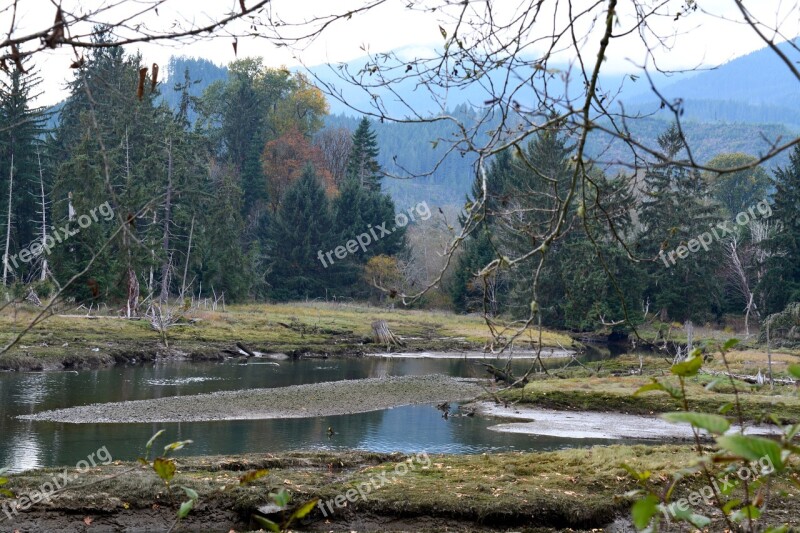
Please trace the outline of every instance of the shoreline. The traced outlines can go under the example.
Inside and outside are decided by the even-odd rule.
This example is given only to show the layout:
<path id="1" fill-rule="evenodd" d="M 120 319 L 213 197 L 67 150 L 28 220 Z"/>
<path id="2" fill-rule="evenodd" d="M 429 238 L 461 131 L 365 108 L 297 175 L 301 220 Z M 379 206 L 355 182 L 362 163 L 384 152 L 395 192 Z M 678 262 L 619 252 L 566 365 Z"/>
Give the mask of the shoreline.
<path id="1" fill-rule="evenodd" d="M 534 436 L 545 436 L 578 439 L 600 439 L 650 441 L 662 443 L 673 441 L 689 441 L 693 439 L 693 432 L 688 424 L 674 424 L 655 416 L 635 415 L 615 412 L 579 411 L 557 410 L 519 406 L 508 408 L 489 402 L 477 402 L 478 412 L 485 416 L 520 420 L 516 422 L 509 422 L 497 424 L 488 428 L 493 431 L 522 434 Z M 755 435 L 781 435 L 779 428 L 761 425 L 759 426 L 746 426 L 745 433 Z M 734 433 L 738 431 L 738 425 L 732 425 L 729 432 Z"/>

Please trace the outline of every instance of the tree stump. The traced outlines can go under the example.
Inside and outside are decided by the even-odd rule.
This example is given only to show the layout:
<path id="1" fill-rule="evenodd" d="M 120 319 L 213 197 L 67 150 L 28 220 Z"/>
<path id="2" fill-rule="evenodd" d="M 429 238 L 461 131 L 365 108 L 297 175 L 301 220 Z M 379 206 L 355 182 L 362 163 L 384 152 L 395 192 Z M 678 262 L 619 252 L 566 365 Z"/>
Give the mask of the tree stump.
<path id="1" fill-rule="evenodd" d="M 384 320 L 373 321 L 372 325 L 373 335 L 376 343 L 388 345 L 386 347 L 399 346 L 405 346 L 405 343 L 398 337 L 389 330 L 387 322 Z"/>

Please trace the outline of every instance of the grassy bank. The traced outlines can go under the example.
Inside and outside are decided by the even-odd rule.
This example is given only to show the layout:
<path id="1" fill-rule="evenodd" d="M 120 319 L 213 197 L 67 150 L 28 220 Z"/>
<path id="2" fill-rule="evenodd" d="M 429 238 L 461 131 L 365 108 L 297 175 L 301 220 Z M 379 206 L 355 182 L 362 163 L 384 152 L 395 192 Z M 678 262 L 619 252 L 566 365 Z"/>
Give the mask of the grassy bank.
<path id="1" fill-rule="evenodd" d="M 481 317 L 457 315 L 445 312 L 397 310 L 358 305 L 316 303 L 228 305 L 225 311 L 191 310 L 184 313 L 180 323 L 169 328 L 168 338 L 169 350 L 164 347 L 160 336 L 146 320 L 127 320 L 112 316 L 85 316 L 69 311 L 51 316 L 31 331 L 7 354 L 0 356 L 0 369 L 34 370 L 87 367 L 153 359 L 159 356 L 182 356 L 194 359 L 222 358 L 221 349 L 236 350 L 235 342 L 243 342 L 253 350 L 269 353 L 285 353 L 289 355 L 355 355 L 386 350 L 385 346 L 372 344 L 371 322 L 379 319 L 386 320 L 391 330 L 406 341 L 408 350 L 441 350 L 480 349 L 489 339 L 488 329 Z M 7 309 L 0 317 L 0 341 L 5 345 L 29 324 L 39 310 L 34 307 L 21 306 Z M 542 339 L 545 346 L 571 346 L 570 337 L 547 331 Z"/>
<path id="2" fill-rule="evenodd" d="M 188 486 L 200 493 L 197 507 L 181 525 L 182 531 L 238 530 L 258 529 L 251 519 L 253 512 L 269 502 L 268 493 L 284 488 L 290 491 L 296 504 L 318 498 L 324 502 L 372 480 L 384 479 L 389 482 L 373 483 L 370 491 L 330 513 L 316 508 L 297 531 L 475 531 L 538 531 L 589 530 L 627 522 L 631 501 L 623 495 L 636 485 L 620 466 L 624 462 L 641 471 L 648 470 L 656 484 L 666 485 L 676 468 L 691 464 L 695 454 L 686 446 L 611 446 L 543 453 L 515 453 L 469 456 L 431 456 L 426 459 L 367 453 L 291 453 L 275 456 L 204 457 L 179 459 L 179 470 L 172 487 Z M 40 530 L 69 530 L 84 525 L 125 527 L 134 524 L 164 530 L 174 519 L 177 503 L 173 503 L 164 486 L 149 468 L 123 462 L 92 469 L 48 504 L 41 504 L 0 523 L 0 531 L 25 530 L 33 524 Z M 800 505 L 792 493 L 774 498 L 769 507 L 776 519 L 800 523 Z M 57 471 L 43 470 L 12 476 L 10 486 L 18 495 L 37 488 Z M 246 471 L 268 469 L 270 473 L 247 486 L 240 486 L 239 479 Z M 676 496 L 702 485 L 701 477 L 691 474 L 680 483 Z M 397 466 L 406 458 L 413 467 L 403 476 Z M 174 489 L 174 501 L 180 503 L 183 491 Z"/>
<path id="3" fill-rule="evenodd" d="M 668 395 L 660 392 L 648 392 L 634 396 L 635 391 L 655 378 L 676 387 L 679 381 L 668 372 L 671 364 L 665 357 L 647 356 L 642 359 L 631 355 L 625 355 L 615 359 L 562 370 L 548 375 L 538 374 L 524 388 L 502 391 L 499 396 L 506 401 L 553 409 L 570 410 L 607 411 L 646 415 L 681 410 L 682 406 Z M 759 422 L 772 413 L 787 423 L 800 421 L 800 401 L 795 384 L 757 385 L 734 379 L 732 384 L 724 374 L 726 367 L 720 355 L 711 355 L 706 359 L 700 374 L 687 380 L 686 388 L 690 409 L 711 413 L 717 412 L 724 406 L 735 403 L 735 390 L 739 391 L 739 399 L 745 419 Z M 751 349 L 730 351 L 726 357 L 733 374 L 754 375 L 760 370 L 764 375 L 768 365 L 766 351 Z M 774 378 L 786 379 L 789 364 L 800 362 L 800 354 L 788 351 L 772 353 Z M 727 415 L 734 416 L 736 410 L 730 410 Z"/>

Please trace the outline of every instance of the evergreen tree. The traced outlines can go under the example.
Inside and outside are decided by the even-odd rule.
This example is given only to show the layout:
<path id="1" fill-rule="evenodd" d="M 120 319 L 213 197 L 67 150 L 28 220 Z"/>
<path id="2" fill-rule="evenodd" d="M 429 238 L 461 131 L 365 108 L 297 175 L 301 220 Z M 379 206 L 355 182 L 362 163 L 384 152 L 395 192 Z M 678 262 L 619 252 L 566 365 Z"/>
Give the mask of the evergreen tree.
<path id="1" fill-rule="evenodd" d="M 353 177 L 346 179 L 338 195 L 332 202 L 333 227 L 332 234 L 337 245 L 343 245 L 350 241 L 366 234 L 369 242 L 365 249 L 359 249 L 336 263 L 339 269 L 332 280 L 338 290 L 338 294 L 353 297 L 364 297 L 367 293 L 367 288 L 357 283 L 361 280 L 364 267 L 371 258 L 379 255 L 396 256 L 404 250 L 406 227 L 396 227 L 394 202 L 388 195 L 366 189 Z M 389 231 L 390 235 L 384 235 L 385 231 Z"/>
<path id="2" fill-rule="evenodd" d="M 711 193 L 714 198 L 726 211 L 726 216 L 731 219 L 739 213 L 748 209 L 765 199 L 770 185 L 770 180 L 765 170 L 759 166 L 735 172 L 721 174 L 713 173 L 707 173 L 705 177 L 709 181 Z M 706 165 L 713 168 L 728 169 L 752 165 L 757 159 L 753 156 L 742 153 L 726 153 L 715 156 Z"/>
<path id="3" fill-rule="evenodd" d="M 307 299 L 326 296 L 326 289 L 329 285 L 329 273 L 318 256 L 331 248 L 331 218 L 328 199 L 312 167 L 308 166 L 302 177 L 287 190 L 270 230 L 273 263 L 269 278 L 271 286 L 271 296 L 277 300 Z"/>
<path id="4" fill-rule="evenodd" d="M 4 238 L 6 234 L 9 183 L 12 158 L 14 168 L 11 211 L 11 224 L 9 256 L 29 247 L 32 243 L 41 241 L 42 204 L 40 179 L 45 178 L 49 186 L 49 179 L 39 165 L 43 158 L 46 115 L 42 107 L 32 107 L 31 100 L 38 95 L 34 92 L 41 81 L 35 72 L 23 73 L 15 69 L 0 84 L 0 210 Z M 17 262 L 16 266 L 12 264 L 10 274 L 19 281 L 26 282 L 31 280 L 42 264 L 40 255 L 36 260 L 29 262 Z M 4 250 L 6 244 L 3 238 L 0 253 Z"/>
<path id="5" fill-rule="evenodd" d="M 357 180 L 360 185 L 372 191 L 380 192 L 381 188 L 381 179 L 380 166 L 377 161 L 378 151 L 376 134 L 372 130 L 370 122 L 365 116 L 359 124 L 353 135 L 353 144 L 348 163 L 348 175 L 352 178 Z"/>
<path id="6" fill-rule="evenodd" d="M 790 160 L 787 166 L 776 169 L 774 176 L 775 195 L 772 207 L 774 219 L 780 223 L 780 228 L 767 243 L 769 253 L 767 273 L 761 289 L 767 293 L 768 312 L 777 312 L 782 310 L 790 303 L 800 301 L 800 147 L 795 146 L 790 156 Z"/>
<path id="7" fill-rule="evenodd" d="M 688 251 L 689 242 L 698 238 L 724 219 L 719 209 L 712 201 L 707 182 L 695 173 L 689 171 L 677 161 L 685 151 L 685 144 L 677 127 L 673 125 L 658 138 L 659 145 L 667 160 L 650 166 L 644 176 L 643 198 L 639 215 L 642 226 L 638 241 L 640 253 L 656 259 L 648 268 L 649 285 L 646 294 L 652 304 L 651 311 L 659 311 L 664 319 L 683 320 L 691 318 L 705 318 L 718 311 L 720 286 L 714 274 L 719 261 L 720 243 L 712 243 L 708 250 L 703 249 Z"/>

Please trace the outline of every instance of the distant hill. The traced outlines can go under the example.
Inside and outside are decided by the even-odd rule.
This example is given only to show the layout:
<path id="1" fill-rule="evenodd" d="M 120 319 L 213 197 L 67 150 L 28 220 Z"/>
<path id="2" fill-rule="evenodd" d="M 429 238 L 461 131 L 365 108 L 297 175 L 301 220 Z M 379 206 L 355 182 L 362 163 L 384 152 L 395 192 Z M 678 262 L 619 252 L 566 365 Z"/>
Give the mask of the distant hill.
<path id="1" fill-rule="evenodd" d="M 798 82 L 790 76 L 770 50 L 760 50 L 714 69 L 666 85 L 661 77 L 663 92 L 671 98 L 682 97 L 685 101 L 685 130 L 697 159 L 703 163 L 722 152 L 743 152 L 755 155 L 763 154 L 770 147 L 765 139 L 791 138 L 800 128 L 800 107 L 795 106 Z M 381 164 L 389 173 L 403 173 L 401 167 L 416 173 L 430 171 L 446 151 L 446 143 L 435 144 L 436 139 L 445 138 L 452 133 L 445 122 L 426 124 L 374 123 L 378 138 Z M 432 176 L 410 180 L 385 179 L 384 187 L 394 198 L 399 208 L 406 208 L 424 200 L 433 205 L 461 205 L 474 180 L 474 156 L 454 153 L 448 156 Z M 191 87 L 191 94 L 198 97 L 213 81 L 227 77 L 227 70 L 203 59 L 179 57 L 169 63 L 169 76 L 162 87 L 165 100 L 172 106 L 177 106 L 179 95 L 171 90 L 175 83 L 183 81 L 183 72 L 188 67 L 191 80 L 200 80 Z M 624 98 L 629 98 L 629 109 L 651 110 L 657 107 L 647 95 L 645 83 L 632 83 L 620 76 L 601 79 L 601 86 L 610 90 L 624 83 Z M 654 147 L 657 136 L 667 128 L 671 117 L 662 111 L 649 118 L 629 122 L 633 137 Z M 606 160 L 631 161 L 631 153 L 624 144 L 593 133 L 587 147 L 588 153 Z M 484 104 L 481 91 L 468 89 L 449 95 L 450 110 L 466 119 Z M 326 127 L 344 127 L 354 131 L 358 120 L 351 109 L 329 98 L 332 114 L 326 121 Z M 409 83 L 403 98 L 416 109 L 434 113 L 436 109 L 428 94 Z M 345 96 L 357 105 L 366 104 L 370 96 L 355 88 L 343 86 L 341 82 L 334 84 L 343 90 Z M 318 76 L 332 80 L 335 75 L 327 65 L 311 69 Z M 783 154 L 768 165 L 785 164 L 788 154 Z M 351 69 L 357 69 L 365 63 L 363 59 L 350 62 Z M 614 173 L 619 167 L 607 169 Z"/>
<path id="2" fill-rule="evenodd" d="M 685 118 L 698 121 L 744 122 L 753 123 L 778 123 L 800 131 L 800 82 L 777 55 L 769 48 L 763 48 L 714 68 L 659 87 L 660 92 L 670 100 L 681 98 L 685 104 Z M 652 95 L 639 95 L 624 98 L 637 109 L 650 110 L 658 108 Z M 777 46 L 795 66 L 800 65 L 800 54 L 790 43 L 786 42 Z M 665 116 L 664 112 L 656 116 Z"/>

